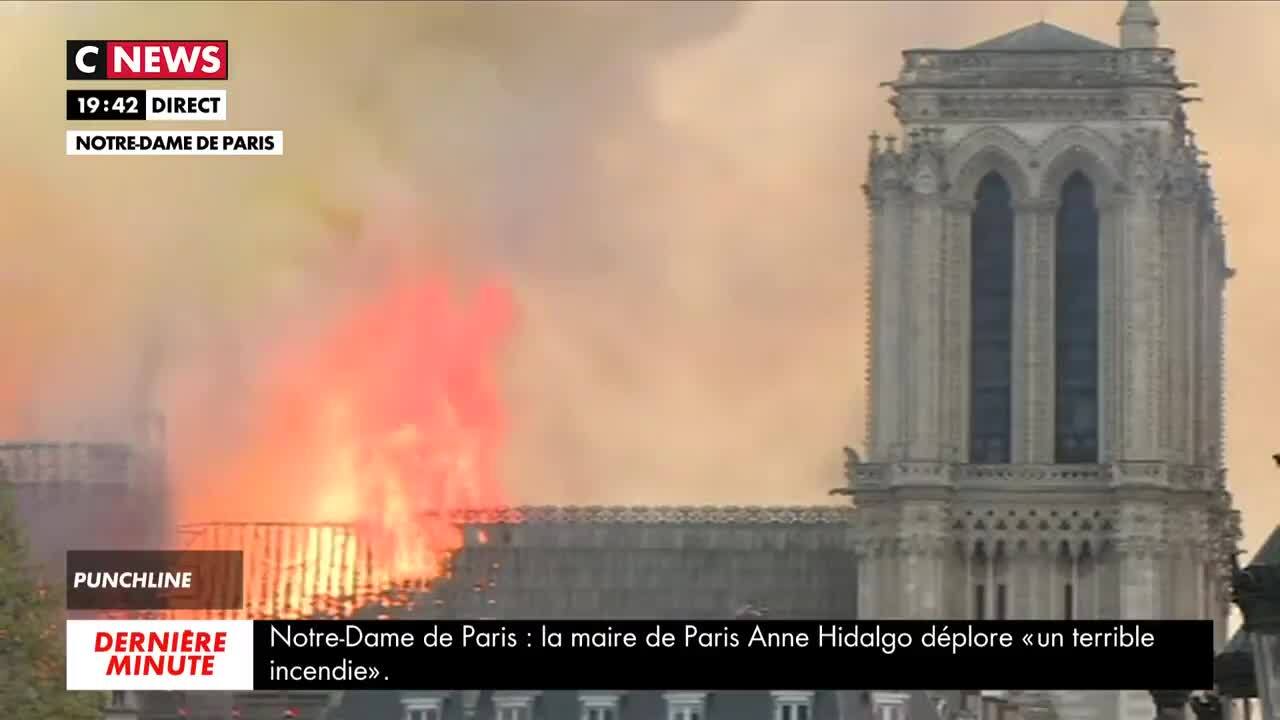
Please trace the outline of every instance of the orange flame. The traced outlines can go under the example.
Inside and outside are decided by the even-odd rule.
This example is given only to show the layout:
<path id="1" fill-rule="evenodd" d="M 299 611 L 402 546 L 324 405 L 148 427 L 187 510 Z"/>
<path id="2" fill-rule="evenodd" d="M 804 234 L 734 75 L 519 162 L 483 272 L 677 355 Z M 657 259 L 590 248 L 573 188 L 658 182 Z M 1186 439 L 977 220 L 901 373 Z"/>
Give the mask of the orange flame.
<path id="1" fill-rule="evenodd" d="M 495 465 L 504 428 L 496 377 L 498 352 L 511 327 L 511 295 L 503 286 L 484 286 L 464 305 L 441 278 L 394 283 L 354 309 L 318 337 L 285 353 L 268 373 L 253 422 L 255 441 L 214 476 L 230 502 L 218 504 L 225 521 L 273 514 L 258 508 L 275 503 L 274 517 L 298 518 L 311 526 L 248 524 L 235 531 L 225 524 L 203 532 L 195 546 L 245 550 L 246 611 L 262 615 L 293 616 L 346 613 L 399 584 L 420 584 L 445 572 L 448 555 L 462 545 L 461 531 L 448 520 L 456 509 L 503 506 Z M 208 501 L 183 510 L 185 518 L 213 519 Z"/>

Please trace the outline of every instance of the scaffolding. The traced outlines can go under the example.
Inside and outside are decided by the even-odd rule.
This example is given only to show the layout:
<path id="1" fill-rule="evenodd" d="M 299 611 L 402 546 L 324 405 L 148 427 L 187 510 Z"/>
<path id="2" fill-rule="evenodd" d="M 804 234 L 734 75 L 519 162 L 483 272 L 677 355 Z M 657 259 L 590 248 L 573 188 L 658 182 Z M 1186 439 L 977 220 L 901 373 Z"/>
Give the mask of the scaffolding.
<path id="1" fill-rule="evenodd" d="M 198 614 L 205 619 L 341 619 L 368 607 L 398 607 L 410 602 L 414 596 L 427 591 L 440 572 L 426 572 L 421 576 L 395 577 L 380 560 L 378 543 L 354 525 L 337 523 L 223 522 L 181 526 L 179 530 L 184 549 L 238 551 L 243 553 L 243 606 L 241 610 L 210 610 Z M 423 546 L 420 553 L 442 555 L 438 567 L 446 567 L 449 553 Z"/>

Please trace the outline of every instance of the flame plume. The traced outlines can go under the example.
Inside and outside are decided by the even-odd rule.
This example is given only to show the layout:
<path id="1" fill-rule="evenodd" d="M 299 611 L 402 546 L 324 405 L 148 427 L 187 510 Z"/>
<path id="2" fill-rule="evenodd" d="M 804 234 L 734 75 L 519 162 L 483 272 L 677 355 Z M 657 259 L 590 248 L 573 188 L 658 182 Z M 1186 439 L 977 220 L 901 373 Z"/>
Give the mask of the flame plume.
<path id="1" fill-rule="evenodd" d="M 459 509 L 505 505 L 497 480 L 496 459 L 504 426 L 496 380 L 498 351 L 511 326 L 512 306 L 508 290 L 495 284 L 479 289 L 464 306 L 444 279 L 430 278 L 389 285 L 310 341 L 283 354 L 264 382 L 252 445 L 215 475 L 242 509 L 253 508 L 272 486 L 288 488 L 293 506 L 280 513 L 307 518 L 301 523 L 187 523 L 192 549 L 232 549 L 245 551 L 245 614 L 254 617 L 344 616 L 370 602 L 386 602 L 395 589 L 419 589 L 447 572 L 448 556 L 462 545 L 461 530 L 449 519 Z M 200 508 L 186 508 L 187 519 Z"/>

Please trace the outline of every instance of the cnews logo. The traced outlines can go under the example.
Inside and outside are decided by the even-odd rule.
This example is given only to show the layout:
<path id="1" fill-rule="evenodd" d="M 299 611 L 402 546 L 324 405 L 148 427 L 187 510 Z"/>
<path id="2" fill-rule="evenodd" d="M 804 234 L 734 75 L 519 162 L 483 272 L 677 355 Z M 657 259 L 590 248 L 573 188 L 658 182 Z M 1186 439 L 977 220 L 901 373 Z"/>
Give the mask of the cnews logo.
<path id="1" fill-rule="evenodd" d="M 228 41 L 179 41 L 173 40 L 117 41 L 67 40 L 67 80 L 226 80 L 228 76 Z"/>

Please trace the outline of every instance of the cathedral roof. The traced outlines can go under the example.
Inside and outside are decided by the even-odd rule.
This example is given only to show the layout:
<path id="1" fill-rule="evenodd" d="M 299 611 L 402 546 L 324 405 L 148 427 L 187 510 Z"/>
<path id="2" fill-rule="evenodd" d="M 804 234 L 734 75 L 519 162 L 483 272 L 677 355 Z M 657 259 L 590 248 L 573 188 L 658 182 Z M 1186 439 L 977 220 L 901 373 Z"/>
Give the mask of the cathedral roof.
<path id="1" fill-rule="evenodd" d="M 970 51 L 1059 52 L 1090 51 L 1115 51 L 1115 47 L 1050 23 L 1040 21 L 969 47 L 964 49 Z"/>
<path id="2" fill-rule="evenodd" d="M 668 509 L 675 516 L 628 522 L 622 518 L 592 522 L 557 522 L 538 515 L 521 523 L 484 525 L 482 542 L 470 541 L 453 559 L 451 576 L 442 580 L 407 614 L 420 618 L 531 617 L 546 619 L 607 619 L 628 618 L 711 619 L 732 618 L 746 606 L 763 607 L 770 616 L 813 619 L 849 619 L 857 615 L 857 558 L 853 551 L 856 532 L 852 513 L 843 508 L 824 508 L 844 522 L 833 522 L 824 513 L 802 514 L 786 522 L 768 522 L 762 508 L 754 522 L 717 522 L 718 516 L 683 515 Z"/>
<path id="3" fill-rule="evenodd" d="M 1280 527 L 1277 527 L 1267 539 L 1254 557 L 1252 562 L 1261 564 L 1274 565 L 1280 565 Z"/>

